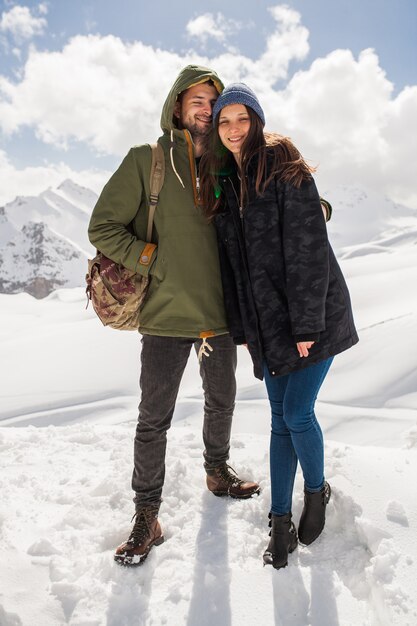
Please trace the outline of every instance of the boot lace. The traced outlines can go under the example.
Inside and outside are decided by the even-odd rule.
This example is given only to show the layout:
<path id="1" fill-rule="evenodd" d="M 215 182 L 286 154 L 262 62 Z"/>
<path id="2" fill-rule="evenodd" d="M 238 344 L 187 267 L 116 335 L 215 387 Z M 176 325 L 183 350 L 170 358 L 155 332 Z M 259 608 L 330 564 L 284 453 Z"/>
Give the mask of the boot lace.
<path id="1" fill-rule="evenodd" d="M 237 486 L 242 485 L 244 481 L 239 478 L 235 470 L 230 466 L 225 464 L 215 469 L 217 469 L 218 474 L 228 485 L 233 486 Z"/>
<path id="2" fill-rule="evenodd" d="M 156 517 L 156 512 L 152 510 L 143 509 L 136 512 L 132 518 L 132 522 L 135 518 L 135 522 L 128 540 L 128 543 L 134 546 L 140 545 L 150 534 L 150 521 Z"/>

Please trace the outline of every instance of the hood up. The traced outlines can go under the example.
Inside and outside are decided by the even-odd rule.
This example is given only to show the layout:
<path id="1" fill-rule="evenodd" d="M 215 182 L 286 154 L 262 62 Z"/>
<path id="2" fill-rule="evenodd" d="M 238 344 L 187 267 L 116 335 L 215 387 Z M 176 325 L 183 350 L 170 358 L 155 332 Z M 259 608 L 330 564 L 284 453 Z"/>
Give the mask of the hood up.
<path id="1" fill-rule="evenodd" d="M 180 72 L 169 93 L 164 104 L 161 117 L 161 127 L 163 131 L 169 133 L 176 128 L 173 119 L 173 110 L 179 94 L 191 87 L 198 84 L 212 80 L 219 94 L 223 91 L 224 86 L 216 73 L 208 68 L 202 66 L 192 65 L 188 65 Z"/>

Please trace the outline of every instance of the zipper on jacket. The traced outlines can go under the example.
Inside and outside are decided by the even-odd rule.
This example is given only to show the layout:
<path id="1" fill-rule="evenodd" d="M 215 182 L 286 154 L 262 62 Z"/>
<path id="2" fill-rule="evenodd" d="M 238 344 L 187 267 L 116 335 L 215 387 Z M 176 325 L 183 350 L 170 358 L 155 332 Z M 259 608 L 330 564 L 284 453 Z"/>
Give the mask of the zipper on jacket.
<path id="1" fill-rule="evenodd" d="M 237 201 L 237 203 L 239 210 L 239 214 L 241 225 L 242 236 L 241 238 L 242 242 L 241 246 L 242 256 L 243 263 L 246 270 L 252 296 L 253 304 L 256 315 L 257 336 L 259 347 L 261 344 L 260 339 L 261 335 L 260 328 L 259 318 L 255 299 L 253 295 L 252 281 L 247 254 L 246 239 L 245 240 L 244 221 L 243 208 L 239 200 L 232 178 L 228 177 Z M 262 348 L 260 347 L 260 351 L 262 355 Z"/>
<path id="2" fill-rule="evenodd" d="M 249 267 L 247 256 L 247 252 L 245 236 L 244 219 L 243 208 L 240 204 L 238 196 L 232 179 L 229 176 L 229 179 L 237 201 L 239 212 L 240 222 L 241 226 L 242 244 L 243 259 L 248 275 L 249 281 L 251 282 Z"/>
<path id="3" fill-rule="evenodd" d="M 230 181 L 236 198 L 238 206 L 240 219 L 242 220 L 242 229 L 243 227 L 243 218 L 244 220 L 243 211 L 243 207 L 242 207 L 238 196 L 232 179 L 230 177 L 229 179 Z"/>
<path id="4" fill-rule="evenodd" d="M 186 139 L 188 150 L 189 163 L 194 196 L 195 206 L 199 206 L 199 180 L 197 180 L 197 170 L 195 160 L 193 143 L 189 131 L 183 130 Z"/>

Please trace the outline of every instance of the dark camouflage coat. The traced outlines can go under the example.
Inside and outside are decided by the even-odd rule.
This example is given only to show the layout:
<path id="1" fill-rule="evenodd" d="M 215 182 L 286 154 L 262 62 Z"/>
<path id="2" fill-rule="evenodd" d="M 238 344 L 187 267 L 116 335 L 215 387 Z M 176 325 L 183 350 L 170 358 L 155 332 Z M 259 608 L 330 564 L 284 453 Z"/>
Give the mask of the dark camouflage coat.
<path id="1" fill-rule="evenodd" d="M 358 337 L 354 325 L 348 289 L 327 237 L 327 231 L 318 193 L 313 179 L 303 182 L 299 188 L 276 179 L 270 183 L 261 198 L 252 191 L 242 212 L 239 207 L 239 183 L 237 175 L 219 178 L 224 195 L 223 209 L 214 217 L 218 238 L 224 294 L 230 332 L 236 343 L 247 343 L 254 365 L 254 375 L 262 380 L 264 362 L 271 375 L 283 375 L 318 362 L 343 351 L 357 343 Z M 310 350 L 309 356 L 300 358 L 296 346 L 297 341 L 316 341 Z M 248 189 L 255 190 L 254 170 L 248 169 Z"/>

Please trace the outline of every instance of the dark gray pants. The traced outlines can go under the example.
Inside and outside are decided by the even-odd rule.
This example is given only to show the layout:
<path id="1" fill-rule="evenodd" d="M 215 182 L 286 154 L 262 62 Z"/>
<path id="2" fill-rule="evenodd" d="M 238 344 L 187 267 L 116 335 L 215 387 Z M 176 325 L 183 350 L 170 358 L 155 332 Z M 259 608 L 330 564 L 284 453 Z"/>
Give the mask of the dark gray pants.
<path id="1" fill-rule="evenodd" d="M 198 351 L 202 341 L 189 338 L 164 337 L 144 335 L 142 341 L 140 385 L 142 392 L 134 446 L 134 468 L 132 480 L 132 487 L 135 493 L 134 501 L 137 508 L 150 504 L 159 504 L 161 497 L 165 474 L 165 458 L 167 438 L 167 432 L 170 426 L 181 380 L 192 346 Z M 209 344 L 214 348 L 209 357 L 204 356 L 200 368 L 204 394 L 204 410 L 203 435 L 205 468 L 209 469 L 226 462 L 229 456 L 231 426 L 235 400 L 236 388 L 235 374 L 237 359 L 235 345 L 227 334 L 208 339 Z"/>

